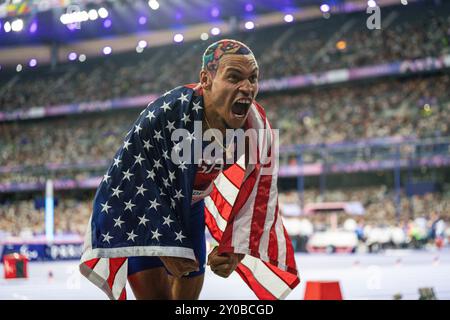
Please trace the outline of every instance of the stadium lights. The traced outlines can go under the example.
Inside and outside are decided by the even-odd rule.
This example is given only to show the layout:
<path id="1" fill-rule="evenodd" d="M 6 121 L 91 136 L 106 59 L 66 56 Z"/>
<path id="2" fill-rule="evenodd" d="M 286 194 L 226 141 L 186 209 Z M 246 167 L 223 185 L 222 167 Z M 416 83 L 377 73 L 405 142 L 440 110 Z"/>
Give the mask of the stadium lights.
<path id="1" fill-rule="evenodd" d="M 8 21 L 4 23 L 4 30 L 7 34 L 8 33 L 11 31 L 11 25 L 9 21 Z"/>
<path id="2" fill-rule="evenodd" d="M 98 14 L 97 10 L 93 9 L 91 9 L 90 11 L 89 9 L 88 15 L 90 20 L 93 21 L 97 19 L 98 19 Z"/>
<path id="3" fill-rule="evenodd" d="M 104 55 L 108 55 L 112 52 L 112 48 L 108 46 L 107 46 L 103 48 L 103 53 Z"/>
<path id="4" fill-rule="evenodd" d="M 108 13 L 107 9 L 106 9 L 102 7 L 103 8 L 98 9 L 98 14 L 100 17 L 100 18 L 104 19 L 108 17 L 109 13 Z"/>
<path id="5" fill-rule="evenodd" d="M 82 22 L 89 20 L 89 16 L 88 12 L 84 11 L 79 11 L 81 12 L 66 13 L 62 15 L 61 14 L 60 20 L 64 25 Z"/>
<path id="6" fill-rule="evenodd" d="M 284 21 L 288 23 L 293 22 L 294 18 L 291 14 L 286 14 L 284 17 Z"/>
<path id="7" fill-rule="evenodd" d="M 215 8 L 212 8 L 210 14 L 211 12 L 211 16 L 215 18 L 219 16 L 220 15 L 220 11 L 217 7 L 213 7 Z"/>
<path id="8" fill-rule="evenodd" d="M 211 34 L 215 36 L 219 35 L 221 31 L 218 27 L 213 27 L 211 30 Z"/>
<path id="9" fill-rule="evenodd" d="M 84 62 L 86 59 L 86 55 L 84 54 L 80 54 L 79 56 L 79 60 L 80 62 Z"/>
<path id="10" fill-rule="evenodd" d="M 324 13 L 326 13 L 330 11 L 330 9 L 329 5 L 325 4 L 323 4 L 320 6 L 320 10 Z"/>
<path id="11" fill-rule="evenodd" d="M 108 28 L 111 27 L 112 23 L 110 19 L 105 19 L 107 20 L 104 20 L 103 24 L 104 28 Z"/>
<path id="12" fill-rule="evenodd" d="M 184 38 L 182 34 L 175 34 L 173 39 L 175 40 L 173 41 L 179 43 L 183 41 Z"/>
<path id="13" fill-rule="evenodd" d="M 250 30 L 254 28 L 254 23 L 252 21 L 249 21 L 245 22 L 245 28 L 248 30 Z"/>
<path id="14" fill-rule="evenodd" d="M 145 16 L 141 16 L 138 20 L 138 22 L 140 25 L 144 25 L 147 21 L 147 18 Z"/>
<path id="15" fill-rule="evenodd" d="M 209 37 L 208 33 L 204 32 L 200 35 L 200 39 L 204 41 L 205 41 L 209 39 Z"/>
<path id="16" fill-rule="evenodd" d="M 373 8 L 377 6 L 376 2 L 373 0 L 369 0 L 367 3 L 368 7 L 369 7 Z"/>
<path id="17" fill-rule="evenodd" d="M 245 6 L 245 11 L 248 12 L 252 12 L 254 8 L 252 4 L 251 3 L 247 3 Z"/>
<path id="18" fill-rule="evenodd" d="M 138 43 L 138 47 L 142 48 L 143 49 L 147 47 L 147 42 L 144 40 L 140 40 Z"/>
<path id="19" fill-rule="evenodd" d="M 158 1 L 156 0 L 149 0 L 148 3 L 149 7 L 153 10 L 158 10 L 160 6 Z"/>
<path id="20" fill-rule="evenodd" d="M 74 61 L 77 57 L 77 54 L 75 52 L 71 52 L 70 54 L 69 52 L 68 58 L 70 61 Z"/>
<path id="21" fill-rule="evenodd" d="M 19 32 L 23 29 L 23 20 L 21 19 L 16 19 L 18 20 L 14 20 L 11 24 L 11 27 L 12 31 Z"/>
<path id="22" fill-rule="evenodd" d="M 32 58 L 29 62 L 29 66 L 31 67 L 35 67 L 37 64 L 37 60 L 33 58 L 33 60 Z"/>
<path id="23" fill-rule="evenodd" d="M 401 0 L 402 5 L 407 5 L 408 3 L 408 1 L 406 0 Z"/>
<path id="24" fill-rule="evenodd" d="M 29 28 L 29 32 L 33 34 L 34 33 L 37 31 L 37 22 L 35 21 L 33 22 L 32 22 Z"/>
<path id="25" fill-rule="evenodd" d="M 19 63 L 16 67 L 16 71 L 19 72 L 23 71 L 22 70 L 22 65 L 20 64 Z"/>

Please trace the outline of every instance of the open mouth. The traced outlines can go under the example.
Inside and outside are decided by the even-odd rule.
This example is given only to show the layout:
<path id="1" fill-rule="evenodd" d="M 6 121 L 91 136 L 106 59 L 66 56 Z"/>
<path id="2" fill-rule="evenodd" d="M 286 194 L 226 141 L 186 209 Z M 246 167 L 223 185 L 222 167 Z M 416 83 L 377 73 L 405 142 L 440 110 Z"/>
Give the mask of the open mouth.
<path id="1" fill-rule="evenodd" d="M 251 105 L 251 99 L 243 98 L 245 99 L 240 99 L 235 102 L 232 106 L 231 110 L 234 116 L 238 118 L 244 118 L 246 115 Z"/>

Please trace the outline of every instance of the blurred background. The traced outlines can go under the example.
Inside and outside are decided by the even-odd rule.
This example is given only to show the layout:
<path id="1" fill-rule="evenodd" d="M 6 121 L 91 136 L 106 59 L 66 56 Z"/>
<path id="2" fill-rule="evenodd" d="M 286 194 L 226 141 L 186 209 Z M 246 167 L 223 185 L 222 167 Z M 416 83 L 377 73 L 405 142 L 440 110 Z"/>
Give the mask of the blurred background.
<path id="1" fill-rule="evenodd" d="M 257 99 L 265 108 L 272 126 L 280 130 L 279 205 L 287 231 L 292 238 L 302 283 L 288 298 L 303 300 L 307 281 L 339 281 L 344 299 L 417 299 L 425 296 L 450 299 L 450 5 L 448 0 L 353 0 L 219 0 L 53 1 L 0 1 L 0 259 L 17 252 L 29 261 L 25 279 L 4 279 L 7 269 L 0 264 L 0 299 L 105 299 L 102 292 L 78 276 L 77 265 L 95 191 L 128 130 L 143 108 L 157 96 L 176 86 L 198 81 L 202 53 L 209 44 L 221 38 L 233 38 L 250 45 L 260 65 L 260 92 Z M 201 299 L 254 299 L 241 280 L 231 277 L 234 287 L 208 273 Z M 228 292 L 227 287 L 242 289 Z"/>

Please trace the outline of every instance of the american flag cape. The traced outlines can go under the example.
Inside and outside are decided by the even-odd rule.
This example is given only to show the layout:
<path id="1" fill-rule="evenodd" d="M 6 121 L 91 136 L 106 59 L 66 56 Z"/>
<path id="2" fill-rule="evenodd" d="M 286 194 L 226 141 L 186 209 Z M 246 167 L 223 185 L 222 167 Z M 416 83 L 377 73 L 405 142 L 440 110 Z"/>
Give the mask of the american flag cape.
<path id="1" fill-rule="evenodd" d="M 126 135 L 125 139 L 98 188 L 93 203 L 93 210 L 86 232 L 83 252 L 80 262 L 80 272 L 107 294 L 110 299 L 126 299 L 128 256 L 175 256 L 196 260 L 188 231 L 193 185 L 197 166 L 194 162 L 174 164 L 171 160 L 171 151 L 179 152 L 181 143 L 190 142 L 193 154 L 195 138 L 201 140 L 201 136 L 195 136 L 194 122 L 203 120 L 203 98 L 200 90 L 196 90 L 195 85 L 187 85 L 172 89 L 148 105 L 141 113 Z M 259 299 L 283 299 L 299 284 L 299 280 L 292 245 L 284 227 L 278 208 L 278 199 L 276 166 L 270 166 L 258 157 L 258 163 L 245 166 L 243 158 L 222 173 L 215 180 L 211 194 L 205 198 L 205 222 L 212 236 L 219 243 L 219 253 L 233 252 L 246 254 L 236 270 Z M 246 127 L 258 129 L 267 129 L 262 144 L 266 157 L 272 153 L 273 133 L 262 107 L 256 101 L 250 109 Z M 180 141 L 172 141 L 171 136 L 175 129 L 186 129 L 189 133 Z"/>

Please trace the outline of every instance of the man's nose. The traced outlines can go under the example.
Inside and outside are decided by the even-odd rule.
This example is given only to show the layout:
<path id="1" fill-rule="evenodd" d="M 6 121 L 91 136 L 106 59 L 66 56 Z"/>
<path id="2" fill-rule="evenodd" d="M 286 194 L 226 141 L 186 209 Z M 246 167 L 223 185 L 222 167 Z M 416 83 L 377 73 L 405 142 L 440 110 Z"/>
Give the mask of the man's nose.
<path id="1" fill-rule="evenodd" d="M 253 85 L 251 83 L 248 79 L 243 82 L 244 83 L 240 86 L 239 90 L 243 93 L 244 93 L 246 97 L 253 97 L 254 91 Z"/>

